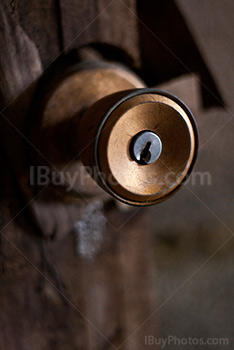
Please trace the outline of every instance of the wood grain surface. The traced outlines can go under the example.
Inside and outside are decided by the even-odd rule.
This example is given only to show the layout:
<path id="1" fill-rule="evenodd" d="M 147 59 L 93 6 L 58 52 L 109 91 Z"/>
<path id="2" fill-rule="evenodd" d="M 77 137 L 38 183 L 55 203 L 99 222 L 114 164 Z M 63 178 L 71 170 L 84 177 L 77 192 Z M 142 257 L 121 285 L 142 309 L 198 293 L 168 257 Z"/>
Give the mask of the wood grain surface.
<path id="1" fill-rule="evenodd" d="M 106 202 L 101 210 L 93 210 L 94 203 L 88 199 L 79 199 L 74 202 L 62 202 L 49 197 L 45 188 L 36 198 L 28 182 L 30 161 L 27 154 L 31 146 L 27 138 L 26 128 L 35 118 L 33 98 L 40 78 L 48 67 L 57 57 L 61 57 L 72 49 L 94 42 L 116 45 L 120 49 L 126 51 L 137 65 L 139 58 L 138 41 L 135 16 L 129 15 L 128 7 L 135 12 L 135 1 L 121 2 L 60 0 L 62 1 L 11 1 L 3 0 L 0 5 L 1 29 L 0 75 L 1 121 L 0 127 L 1 143 L 1 230 L 0 253 L 0 348 L 9 350 L 92 349 L 144 349 L 144 334 L 156 334 L 157 326 L 154 316 L 144 323 L 147 318 L 156 309 L 154 288 L 155 278 L 153 259 L 152 232 L 146 211 L 121 211 L 112 201 Z M 89 250 L 79 252 L 79 245 L 82 241 L 82 231 L 75 232 L 82 224 L 86 224 L 87 246 L 93 249 L 93 257 L 87 257 Z M 101 237 L 98 247 L 92 246 L 92 240 L 97 231 Z"/>

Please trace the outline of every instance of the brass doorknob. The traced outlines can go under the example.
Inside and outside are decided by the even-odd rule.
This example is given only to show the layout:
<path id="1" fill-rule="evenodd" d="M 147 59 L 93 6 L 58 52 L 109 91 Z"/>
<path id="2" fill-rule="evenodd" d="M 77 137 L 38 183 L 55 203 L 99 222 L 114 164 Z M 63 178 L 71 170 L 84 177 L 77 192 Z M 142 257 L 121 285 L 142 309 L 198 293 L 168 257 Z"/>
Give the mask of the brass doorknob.
<path id="1" fill-rule="evenodd" d="M 133 73 L 118 65 L 98 63 L 84 66 L 71 72 L 53 87 L 40 112 L 40 121 L 33 138 L 50 163 L 58 168 L 70 158 L 79 155 L 79 162 L 76 157 L 72 164 L 74 172 L 74 163 L 78 165 L 81 160 L 92 177 L 101 187 L 114 197 L 128 204 L 144 206 L 159 202 L 169 197 L 178 189 L 192 169 L 196 156 L 198 144 L 196 123 L 191 113 L 181 100 L 169 93 L 156 89 L 150 89 L 145 87 L 143 82 Z M 58 136 L 57 129 L 62 130 L 66 134 Z"/>
<path id="2" fill-rule="evenodd" d="M 174 192 L 183 181 L 191 170 L 197 148 L 196 126 L 190 112 L 180 100 L 168 93 L 154 89 L 138 89 L 116 93 L 97 102 L 82 116 L 77 137 L 81 159 L 91 172 L 100 185 L 115 197 L 129 204 L 142 205 L 153 204 L 166 198 Z"/>

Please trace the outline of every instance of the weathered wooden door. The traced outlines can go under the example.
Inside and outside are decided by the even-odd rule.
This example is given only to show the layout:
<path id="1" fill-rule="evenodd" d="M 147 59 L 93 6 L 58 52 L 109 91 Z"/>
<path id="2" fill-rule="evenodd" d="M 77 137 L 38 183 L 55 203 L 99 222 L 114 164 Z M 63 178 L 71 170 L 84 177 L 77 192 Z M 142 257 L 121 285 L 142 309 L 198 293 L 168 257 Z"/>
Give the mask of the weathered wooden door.
<path id="1" fill-rule="evenodd" d="M 103 201 L 90 198 L 79 198 L 75 201 L 58 201 L 49 196 L 49 186 L 35 194 L 28 182 L 31 164 L 28 155 L 33 148 L 26 131 L 28 124 L 34 122 L 34 97 L 41 77 L 65 62 L 68 66 L 77 61 L 77 49 L 85 45 L 95 44 L 107 58 L 123 62 L 143 76 L 147 83 L 153 85 L 183 72 L 184 66 L 173 63 L 167 55 L 162 40 L 169 46 L 174 39 L 168 40 L 172 32 L 158 39 L 157 33 L 165 33 L 164 22 L 177 18 L 177 35 L 184 35 L 182 42 L 190 41 L 190 53 L 194 62 L 190 69 L 200 71 L 212 88 L 212 81 L 192 41 L 185 34 L 184 25 L 172 1 L 166 1 L 160 5 L 153 1 L 119 0 L 39 0 L 2 0 L 0 6 L 1 25 L 0 34 L 1 123 L 0 127 L 1 139 L 1 230 L 0 253 L 0 348 L 9 350 L 48 349 L 144 349 L 146 335 L 158 335 L 156 315 L 157 303 L 155 292 L 155 275 L 153 257 L 153 230 L 150 224 L 147 210 L 138 208 L 125 211 L 111 199 Z M 161 55 L 154 54 L 159 50 Z"/>
<path id="2" fill-rule="evenodd" d="M 48 200 L 46 196 L 47 188 L 35 195 L 27 181 L 30 168 L 27 149 L 31 147 L 25 132 L 30 112 L 30 119 L 33 123 L 33 98 L 39 79 L 43 73 L 73 50 L 91 43 L 105 44 L 107 51 L 113 46 L 132 60 L 131 65 L 139 66 L 140 58 L 137 30 L 136 5 L 134 0 L 124 1 L 75 1 L 71 0 L 29 1 L 4 1 L 0 3 L 1 24 L 0 37 L 1 42 L 0 65 L 1 88 L 1 235 L 0 342 L 0 349 L 112 349 L 116 348 L 141 350 L 144 346 L 144 336 L 149 333 L 155 334 L 157 327 L 153 313 L 156 307 L 154 288 L 155 275 L 153 267 L 151 230 L 146 212 L 138 209 L 125 212 L 116 207 L 113 201 L 109 201 L 107 205 L 92 199 L 78 199 L 74 202 L 68 202 Z M 76 228 L 80 222 L 85 226 L 83 234 L 91 237 L 78 237 Z"/>

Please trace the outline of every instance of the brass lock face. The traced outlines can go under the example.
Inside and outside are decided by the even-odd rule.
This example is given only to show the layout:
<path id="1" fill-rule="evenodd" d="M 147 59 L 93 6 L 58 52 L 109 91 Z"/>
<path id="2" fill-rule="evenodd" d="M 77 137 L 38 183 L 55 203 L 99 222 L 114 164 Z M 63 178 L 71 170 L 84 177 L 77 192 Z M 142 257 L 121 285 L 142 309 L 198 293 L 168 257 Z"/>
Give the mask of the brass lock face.
<path id="1" fill-rule="evenodd" d="M 85 138 L 79 137 L 79 149 L 84 151 L 80 155 L 84 164 L 92 170 L 93 176 L 104 189 L 123 202 L 134 205 L 151 205 L 166 199 L 176 191 L 192 169 L 197 149 L 197 135 L 195 123 L 191 113 L 181 101 L 171 94 L 155 89 L 138 89 L 125 92 L 120 92 L 105 98 L 93 105 L 81 118 L 80 129 Z M 145 157 L 144 161 L 135 159 L 132 146 L 140 137 L 142 138 L 142 147 L 141 156 Z"/>
<path id="2" fill-rule="evenodd" d="M 34 127 L 32 140 L 35 146 L 47 159 L 51 169 L 55 168 L 59 171 L 65 167 L 70 174 L 70 178 L 74 178 L 74 174 L 80 172 L 81 161 L 91 175 L 81 186 L 78 179 L 73 185 L 72 196 L 99 194 L 103 192 L 97 184 L 115 198 L 127 204 L 142 206 L 154 204 L 167 198 L 177 190 L 190 172 L 195 161 L 198 145 L 197 129 L 193 116 L 185 104 L 173 95 L 161 90 L 145 88 L 144 83 L 133 73 L 119 65 L 98 63 L 86 65 L 81 68 L 72 70 L 53 86 L 44 99 L 40 113 L 39 123 Z M 66 194 L 66 183 L 63 190 Z"/>

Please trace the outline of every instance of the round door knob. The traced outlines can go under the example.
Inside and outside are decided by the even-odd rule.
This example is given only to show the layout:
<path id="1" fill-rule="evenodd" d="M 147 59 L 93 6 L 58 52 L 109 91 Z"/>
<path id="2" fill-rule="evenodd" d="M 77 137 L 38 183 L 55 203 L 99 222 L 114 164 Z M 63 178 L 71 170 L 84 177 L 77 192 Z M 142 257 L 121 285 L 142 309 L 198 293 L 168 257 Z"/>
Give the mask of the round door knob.
<path id="1" fill-rule="evenodd" d="M 123 202 L 134 205 L 150 205 L 165 199 L 177 190 L 191 170 L 195 159 L 197 148 L 197 135 L 196 126 L 192 114 L 180 100 L 171 94 L 155 89 L 138 89 L 116 93 L 108 96 L 95 103 L 81 118 L 77 135 L 77 146 L 80 152 L 80 157 L 95 180 L 108 192 Z"/>
<path id="2" fill-rule="evenodd" d="M 52 171 L 63 172 L 65 168 L 73 183 L 64 182 L 62 187 L 66 195 L 72 192 L 72 196 L 100 194 L 100 187 L 117 199 L 129 204 L 142 206 L 157 203 L 167 198 L 177 190 L 190 172 L 196 157 L 198 142 L 196 125 L 192 114 L 182 101 L 173 95 L 164 91 L 146 88 L 140 78 L 130 71 L 119 64 L 100 63 L 82 64 L 70 70 L 64 75 L 49 85 L 49 90 L 43 93 L 43 99 L 39 102 L 37 122 L 33 121 L 33 130 L 31 130 L 31 139 L 34 146 L 39 151 L 33 159 L 37 159 L 36 164 L 47 164 Z M 80 177 L 81 161 L 91 176 L 81 184 Z"/>

